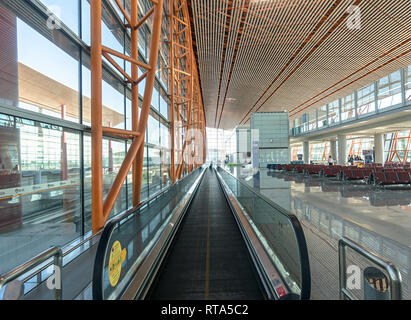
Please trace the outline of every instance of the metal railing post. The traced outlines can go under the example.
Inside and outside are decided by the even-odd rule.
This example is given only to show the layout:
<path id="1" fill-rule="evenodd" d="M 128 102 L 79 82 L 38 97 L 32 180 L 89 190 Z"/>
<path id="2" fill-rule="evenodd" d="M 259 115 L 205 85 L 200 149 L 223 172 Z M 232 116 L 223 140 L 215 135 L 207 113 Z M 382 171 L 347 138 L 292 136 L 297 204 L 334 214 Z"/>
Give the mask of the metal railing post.
<path id="1" fill-rule="evenodd" d="M 55 285 L 55 300 L 62 300 L 63 298 L 62 289 L 63 291 L 63 253 L 61 248 L 58 248 L 58 250 L 54 256 L 54 272 L 56 275 L 56 269 L 60 270 L 59 271 L 59 276 L 54 280 L 56 281 Z M 58 285 L 57 283 L 58 280 Z"/>
<path id="2" fill-rule="evenodd" d="M 23 264 L 17 267 L 8 273 L 0 277 L 0 289 L 10 282 L 17 279 L 26 273 L 30 270 L 38 266 L 42 263 L 53 257 L 54 259 L 54 271 L 56 275 L 57 268 L 59 268 L 60 273 L 56 280 L 56 281 L 60 282 L 55 286 L 55 300 L 62 300 L 62 269 L 63 265 L 62 262 L 63 256 L 61 248 L 56 246 L 44 251 L 30 260 Z"/>
<path id="3" fill-rule="evenodd" d="M 386 271 L 388 275 L 390 283 L 390 296 L 391 300 L 402 300 L 402 291 L 401 286 L 402 282 L 401 275 L 399 271 L 395 265 L 351 240 L 345 237 L 340 239 L 338 244 L 339 248 L 339 267 L 340 299 L 345 300 L 346 297 L 354 301 L 354 298 L 348 291 L 346 287 L 346 247 L 349 247 L 363 257 L 372 262 L 378 266 Z"/>
<path id="4" fill-rule="evenodd" d="M 344 246 L 340 246 L 338 247 L 339 259 L 339 292 L 340 300 L 345 300 L 346 295 L 342 292 L 345 287 L 346 281 L 346 271 L 345 273 L 346 267 L 346 253 L 345 248 Z"/>

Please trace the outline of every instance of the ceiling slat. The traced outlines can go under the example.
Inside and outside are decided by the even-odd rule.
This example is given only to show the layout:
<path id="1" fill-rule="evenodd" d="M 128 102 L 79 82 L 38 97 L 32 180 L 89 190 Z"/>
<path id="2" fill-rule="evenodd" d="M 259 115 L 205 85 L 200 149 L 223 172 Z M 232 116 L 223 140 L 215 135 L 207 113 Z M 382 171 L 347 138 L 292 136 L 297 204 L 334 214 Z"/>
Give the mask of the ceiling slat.
<path id="1" fill-rule="evenodd" d="M 243 0 L 191 0 L 195 33 L 197 41 L 198 62 L 208 126 L 214 125 L 224 129 L 230 129 L 241 123 L 247 123 L 249 114 L 256 111 L 278 111 L 289 110 L 294 117 L 330 102 L 351 92 L 401 67 L 411 64 L 411 55 L 409 51 L 411 44 L 411 0 L 405 0 Z M 357 4 L 361 11 L 361 29 L 351 29 L 347 27 L 348 6 Z"/>

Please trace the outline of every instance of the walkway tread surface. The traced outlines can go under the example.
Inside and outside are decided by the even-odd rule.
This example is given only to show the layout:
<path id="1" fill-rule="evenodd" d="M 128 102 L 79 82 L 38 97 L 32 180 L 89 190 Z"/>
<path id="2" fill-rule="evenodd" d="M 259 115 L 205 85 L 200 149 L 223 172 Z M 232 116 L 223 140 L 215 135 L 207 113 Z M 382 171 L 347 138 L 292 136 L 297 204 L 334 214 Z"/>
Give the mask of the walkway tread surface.
<path id="1" fill-rule="evenodd" d="M 207 169 L 204 178 L 182 223 L 160 273 L 154 284 L 151 292 L 150 299 L 159 300 L 213 299 L 217 300 L 224 299 L 228 300 L 245 299 L 251 300 L 264 299 L 257 280 L 255 271 L 249 256 L 248 251 L 234 217 L 220 187 L 214 171 Z"/>

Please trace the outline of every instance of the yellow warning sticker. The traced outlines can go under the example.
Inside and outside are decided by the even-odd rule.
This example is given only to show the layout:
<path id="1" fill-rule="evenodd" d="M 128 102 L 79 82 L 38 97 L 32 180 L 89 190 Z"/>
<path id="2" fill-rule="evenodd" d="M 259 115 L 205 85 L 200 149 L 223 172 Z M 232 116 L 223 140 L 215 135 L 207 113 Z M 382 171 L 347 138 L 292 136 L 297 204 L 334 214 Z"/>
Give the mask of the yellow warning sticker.
<path id="1" fill-rule="evenodd" d="M 110 252 L 109 265 L 108 264 L 109 270 L 109 280 L 112 287 L 116 286 L 119 280 L 121 272 L 122 264 L 125 260 L 127 255 L 127 250 L 124 248 L 122 251 L 121 245 L 119 241 L 115 241 L 112 247 Z"/>

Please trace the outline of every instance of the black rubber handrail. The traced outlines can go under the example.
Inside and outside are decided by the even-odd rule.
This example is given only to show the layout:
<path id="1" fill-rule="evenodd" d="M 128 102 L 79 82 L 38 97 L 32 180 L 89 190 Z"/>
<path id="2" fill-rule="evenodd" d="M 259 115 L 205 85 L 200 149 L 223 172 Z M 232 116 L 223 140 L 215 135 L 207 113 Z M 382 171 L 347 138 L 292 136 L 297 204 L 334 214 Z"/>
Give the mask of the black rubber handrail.
<path id="1" fill-rule="evenodd" d="M 299 251 L 301 276 L 301 299 L 306 300 L 310 299 L 311 289 L 311 276 L 309 258 L 307 245 L 303 229 L 296 215 L 286 210 L 263 195 L 257 192 L 251 187 L 220 166 L 217 167 L 222 170 L 228 174 L 238 181 L 241 185 L 245 187 L 251 192 L 271 206 L 284 216 L 289 220 L 291 224 L 296 238 Z"/>
<path id="2" fill-rule="evenodd" d="M 119 215 L 114 217 L 108 221 L 104 227 L 97 248 L 93 271 L 92 287 L 93 297 L 94 300 L 102 300 L 104 299 L 103 295 L 102 284 L 103 283 L 104 261 L 108 244 L 115 227 L 122 221 L 126 219 L 137 212 L 142 208 L 150 203 L 180 183 L 185 180 L 193 174 L 198 170 L 202 168 L 198 168 L 173 184 L 168 186 L 164 189 L 154 195 L 150 198 L 144 201 L 137 206 Z"/>

